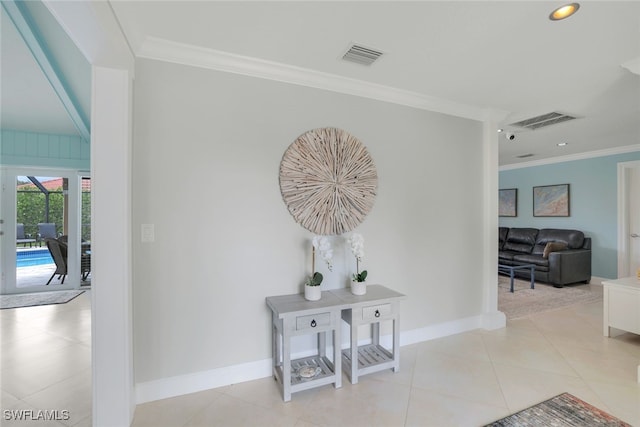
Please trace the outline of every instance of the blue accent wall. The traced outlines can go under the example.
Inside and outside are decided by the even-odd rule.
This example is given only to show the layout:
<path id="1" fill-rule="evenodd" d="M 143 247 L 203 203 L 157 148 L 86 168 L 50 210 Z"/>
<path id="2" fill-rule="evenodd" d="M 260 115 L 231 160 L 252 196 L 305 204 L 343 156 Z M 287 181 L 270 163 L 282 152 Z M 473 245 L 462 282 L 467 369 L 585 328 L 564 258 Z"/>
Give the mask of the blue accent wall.
<path id="1" fill-rule="evenodd" d="M 587 236 L 592 238 L 592 274 L 598 277 L 617 278 L 617 163 L 640 160 L 640 151 L 635 152 L 517 169 L 499 171 L 499 189 L 518 188 L 517 217 L 499 217 L 499 225 L 507 227 L 563 228 L 582 230 Z M 533 186 L 570 184 L 570 217 L 533 217 Z"/>
<path id="2" fill-rule="evenodd" d="M 26 166 L 49 167 L 90 170 L 90 144 L 82 140 L 79 136 L 69 135 L 61 135 L 13 130 L 2 130 L 0 134 L 0 164 L 7 166 Z"/>

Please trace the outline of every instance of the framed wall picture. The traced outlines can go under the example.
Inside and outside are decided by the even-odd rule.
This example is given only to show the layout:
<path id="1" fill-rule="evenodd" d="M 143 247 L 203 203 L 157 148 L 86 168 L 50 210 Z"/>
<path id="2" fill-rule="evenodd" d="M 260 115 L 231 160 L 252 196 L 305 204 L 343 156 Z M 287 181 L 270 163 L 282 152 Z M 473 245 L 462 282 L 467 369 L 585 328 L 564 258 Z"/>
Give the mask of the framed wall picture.
<path id="1" fill-rule="evenodd" d="M 517 217 L 517 189 L 516 188 L 512 189 L 499 189 L 499 217 Z"/>
<path id="2" fill-rule="evenodd" d="M 566 217 L 570 216 L 570 184 L 561 184 L 559 185 L 552 185 L 533 187 L 533 217 Z"/>

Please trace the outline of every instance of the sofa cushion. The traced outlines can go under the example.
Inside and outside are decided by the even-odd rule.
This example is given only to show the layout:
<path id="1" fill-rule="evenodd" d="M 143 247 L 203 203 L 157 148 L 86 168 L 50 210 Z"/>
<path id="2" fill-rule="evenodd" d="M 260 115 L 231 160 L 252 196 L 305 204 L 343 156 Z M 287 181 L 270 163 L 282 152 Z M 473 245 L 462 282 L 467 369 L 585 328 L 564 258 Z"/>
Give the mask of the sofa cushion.
<path id="1" fill-rule="evenodd" d="M 543 251 L 543 258 L 548 258 L 549 253 L 554 252 L 560 251 L 564 250 L 568 248 L 567 244 L 563 242 L 548 242 L 545 247 Z"/>
<path id="2" fill-rule="evenodd" d="M 538 234 L 538 229 L 532 228 L 510 228 L 502 250 L 524 253 L 531 253 L 536 243 L 536 238 Z"/>
<path id="3" fill-rule="evenodd" d="M 548 242 L 559 242 L 567 244 L 567 249 L 578 249 L 583 247 L 584 243 L 584 234 L 582 231 L 565 229 L 541 229 L 538 234 L 536 239 L 535 246 L 532 251 L 533 254 L 544 255 L 544 250 Z"/>
<path id="4" fill-rule="evenodd" d="M 499 263 L 505 260 L 513 260 L 514 256 L 520 253 L 516 252 L 506 251 L 499 251 Z"/>
<path id="5" fill-rule="evenodd" d="M 525 254 L 519 254 L 513 257 L 513 261 L 519 264 L 532 264 L 536 266 L 536 271 L 548 271 L 549 261 L 550 260 L 546 259 L 539 255 Z"/>

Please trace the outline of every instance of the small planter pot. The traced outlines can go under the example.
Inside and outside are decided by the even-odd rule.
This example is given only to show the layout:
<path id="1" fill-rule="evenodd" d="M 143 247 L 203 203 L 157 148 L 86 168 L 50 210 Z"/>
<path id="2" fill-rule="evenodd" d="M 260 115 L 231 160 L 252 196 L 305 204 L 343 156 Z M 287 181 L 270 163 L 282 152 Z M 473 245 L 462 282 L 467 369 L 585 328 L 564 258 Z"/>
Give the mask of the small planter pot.
<path id="1" fill-rule="evenodd" d="M 305 285 L 305 289 L 304 296 L 306 300 L 311 301 L 316 301 L 321 299 L 321 286 L 311 286 Z"/>
<path id="2" fill-rule="evenodd" d="M 365 295 L 366 293 L 366 282 L 362 282 L 352 281 L 351 284 L 351 290 L 352 294 L 357 295 Z"/>

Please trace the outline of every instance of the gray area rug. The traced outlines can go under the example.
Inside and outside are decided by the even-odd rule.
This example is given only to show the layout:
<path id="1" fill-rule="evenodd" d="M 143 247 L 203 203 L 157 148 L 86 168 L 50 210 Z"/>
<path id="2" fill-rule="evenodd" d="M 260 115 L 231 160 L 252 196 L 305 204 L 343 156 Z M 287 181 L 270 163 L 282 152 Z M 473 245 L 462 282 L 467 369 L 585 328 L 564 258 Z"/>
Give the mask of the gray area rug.
<path id="1" fill-rule="evenodd" d="M 593 287 L 583 284 L 569 285 L 562 288 L 555 288 L 551 285 L 535 282 L 535 289 L 530 289 L 530 280 L 514 279 L 514 293 L 509 292 L 509 277 L 499 275 L 498 292 L 498 310 L 504 312 L 508 320 L 524 317 L 532 314 L 556 309 L 580 303 L 598 302 L 603 300 L 602 287 Z"/>
<path id="2" fill-rule="evenodd" d="M 606 412 L 595 407 L 568 393 L 564 393 L 560 395 L 519 412 L 487 425 L 484 427 L 538 427 L 542 426 L 565 427 L 614 427 L 630 427 L 632 426 Z"/>
<path id="3" fill-rule="evenodd" d="M 0 295 L 0 309 L 6 309 L 54 304 L 63 304 L 69 302 L 86 291 L 82 290 L 65 290 L 61 291 L 38 292 L 23 294 Z"/>

